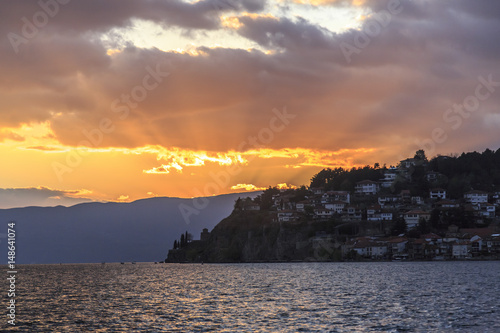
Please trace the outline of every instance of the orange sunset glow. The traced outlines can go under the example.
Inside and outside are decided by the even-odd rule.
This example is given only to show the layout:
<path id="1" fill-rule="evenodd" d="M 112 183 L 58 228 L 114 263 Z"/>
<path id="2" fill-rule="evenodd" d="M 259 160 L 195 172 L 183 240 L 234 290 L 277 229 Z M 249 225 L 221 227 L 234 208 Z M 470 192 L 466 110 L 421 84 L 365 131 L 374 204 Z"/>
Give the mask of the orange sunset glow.
<path id="1" fill-rule="evenodd" d="M 185 198 L 262 190 L 274 185 L 285 189 L 309 184 L 311 177 L 324 168 L 349 168 L 377 164 L 395 165 L 422 147 L 429 157 L 500 147 L 500 72 L 496 34 L 499 24 L 493 14 L 494 1 L 476 6 L 466 1 L 456 2 L 453 13 L 448 10 L 448 1 L 407 1 L 265 0 L 227 2 L 182 0 L 153 1 L 144 7 L 137 1 L 83 1 L 59 2 L 48 10 L 35 2 L 14 2 L 0 14 L 1 41 L 0 46 L 0 208 L 67 205 L 90 201 L 128 202 L 143 198 L 162 196 Z"/>

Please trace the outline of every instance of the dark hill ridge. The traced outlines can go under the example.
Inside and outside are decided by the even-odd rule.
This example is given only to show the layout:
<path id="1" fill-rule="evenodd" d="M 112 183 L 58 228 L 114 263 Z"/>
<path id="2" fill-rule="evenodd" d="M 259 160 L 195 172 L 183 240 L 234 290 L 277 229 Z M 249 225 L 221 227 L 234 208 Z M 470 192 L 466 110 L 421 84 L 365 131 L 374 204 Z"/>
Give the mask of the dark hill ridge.
<path id="1" fill-rule="evenodd" d="M 212 228 L 222 219 L 231 213 L 236 199 L 241 196 L 255 196 L 257 193 L 229 194 L 205 198 L 209 201 L 206 208 L 190 215 L 189 223 L 186 223 L 178 206 L 193 207 L 193 199 L 170 198 L 164 197 L 144 199 L 129 203 L 84 203 L 69 207 L 31 207 L 7 209 L 0 209 L 0 263 L 5 264 L 7 260 L 7 222 L 16 220 L 16 263 L 20 264 L 109 262 L 152 261 L 159 261 L 164 259 L 167 252 L 180 233 L 187 231 L 197 235 L 202 228 Z"/>

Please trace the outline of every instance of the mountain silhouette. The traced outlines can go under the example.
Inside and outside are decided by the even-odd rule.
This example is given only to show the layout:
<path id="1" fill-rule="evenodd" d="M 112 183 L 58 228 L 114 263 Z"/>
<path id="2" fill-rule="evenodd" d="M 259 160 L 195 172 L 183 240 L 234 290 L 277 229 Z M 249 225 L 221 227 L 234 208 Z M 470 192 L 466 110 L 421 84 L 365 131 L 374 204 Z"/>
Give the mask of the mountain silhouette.
<path id="1" fill-rule="evenodd" d="M 163 197 L 144 199 L 128 203 L 84 203 L 69 207 L 30 207 L 6 209 L 0 209 L 0 264 L 7 264 L 7 224 L 11 221 L 16 221 L 16 264 L 82 263 L 103 262 L 160 261 L 165 259 L 168 251 L 183 232 L 188 231 L 197 239 L 203 228 L 211 229 L 222 219 L 230 214 L 238 197 L 255 196 L 260 192 L 231 194 L 195 199 L 187 199 Z M 185 215 L 189 215 L 189 219 L 184 218 L 181 209 L 185 211 Z"/>

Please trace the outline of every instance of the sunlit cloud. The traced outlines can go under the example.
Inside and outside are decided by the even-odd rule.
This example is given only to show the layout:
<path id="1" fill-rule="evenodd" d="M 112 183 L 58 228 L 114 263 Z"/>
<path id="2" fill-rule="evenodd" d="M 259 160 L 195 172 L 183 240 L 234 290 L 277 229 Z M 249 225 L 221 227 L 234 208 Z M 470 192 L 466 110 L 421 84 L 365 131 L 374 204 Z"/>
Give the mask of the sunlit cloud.
<path id="1" fill-rule="evenodd" d="M 158 160 L 167 161 L 168 163 L 144 171 L 144 173 L 153 174 L 168 174 L 173 168 L 180 173 L 186 167 L 197 167 L 206 165 L 206 163 L 213 163 L 221 166 L 237 164 L 243 165 L 254 159 L 286 159 L 288 167 L 316 166 L 317 167 L 344 167 L 348 168 L 361 165 L 355 164 L 354 159 L 358 156 L 375 152 L 376 148 L 345 149 L 334 151 L 327 151 L 299 148 L 295 148 L 273 149 L 267 148 L 251 150 L 243 152 L 211 152 L 184 150 L 176 148 L 170 150 L 165 148 L 157 147 L 146 147 L 138 149 L 132 149 L 127 153 L 151 153 L 156 154 Z"/>
<path id="2" fill-rule="evenodd" d="M 265 187 L 259 187 L 252 184 L 236 184 L 238 185 L 231 186 L 231 190 L 237 190 L 254 191 L 264 190 L 267 188 Z"/>
<path id="3" fill-rule="evenodd" d="M 127 202 L 129 200 L 129 196 L 127 195 L 120 195 L 116 200 L 116 201 L 121 202 Z"/>

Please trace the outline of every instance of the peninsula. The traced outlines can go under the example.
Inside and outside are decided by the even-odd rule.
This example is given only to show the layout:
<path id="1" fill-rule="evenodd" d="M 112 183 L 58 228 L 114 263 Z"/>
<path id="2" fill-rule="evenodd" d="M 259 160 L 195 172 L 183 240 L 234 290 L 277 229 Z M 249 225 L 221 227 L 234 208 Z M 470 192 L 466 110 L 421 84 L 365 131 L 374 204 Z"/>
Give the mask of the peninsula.
<path id="1" fill-rule="evenodd" d="M 312 177 L 310 185 L 291 189 L 269 188 L 255 198 L 238 198 L 230 215 L 215 226 L 211 232 L 205 229 L 201 232 L 200 240 L 193 240 L 190 234 L 183 234 L 168 253 L 167 262 L 270 262 L 293 261 L 404 260 L 431 260 L 500 259 L 500 149 L 493 151 L 488 149 L 483 152 L 462 153 L 458 156 L 438 156 L 428 160 L 423 150 L 417 151 L 413 157 L 403 160 L 396 166 L 382 166 L 378 164 L 347 170 L 342 168 L 324 169 Z"/>

